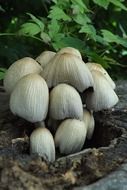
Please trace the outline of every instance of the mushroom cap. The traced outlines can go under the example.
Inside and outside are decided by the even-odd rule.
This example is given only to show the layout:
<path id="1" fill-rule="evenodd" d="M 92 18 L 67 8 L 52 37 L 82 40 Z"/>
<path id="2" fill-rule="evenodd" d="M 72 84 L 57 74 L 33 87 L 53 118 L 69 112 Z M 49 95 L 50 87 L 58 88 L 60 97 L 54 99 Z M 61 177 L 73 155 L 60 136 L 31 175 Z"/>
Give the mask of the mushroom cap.
<path id="1" fill-rule="evenodd" d="M 88 62 L 87 64 L 86 62 L 86 65 L 89 69 L 90 71 L 95 70 L 100 71 L 105 77 L 113 89 L 117 88 L 116 87 L 115 83 L 114 82 L 111 77 L 110 77 L 108 73 L 102 66 L 102 65 L 96 63 L 92 63 Z"/>
<path id="2" fill-rule="evenodd" d="M 86 96 L 86 107 L 91 110 L 96 111 L 98 111 L 111 108 L 112 107 L 118 102 L 118 97 L 107 80 L 100 71 L 94 70 L 91 71 L 94 81 L 94 92 L 88 92 Z"/>
<path id="3" fill-rule="evenodd" d="M 90 87 L 93 87 L 93 81 L 92 76 L 89 70 L 82 60 L 80 59 L 76 56 L 72 54 L 67 53 L 59 54 L 57 53 L 51 61 L 47 64 L 42 73 L 42 75 L 46 81 L 47 83 L 49 88 L 53 87 L 60 83 L 66 83 L 71 85 L 77 89 L 78 91 L 82 92 L 86 89 Z"/>
<path id="4" fill-rule="evenodd" d="M 60 149 L 60 153 L 64 154 L 68 154 L 77 152 L 81 150 L 84 144 L 86 136 L 86 127 L 83 121 L 78 120 L 74 119 L 67 119 L 62 122 L 58 128 L 55 135 L 55 145 Z"/>
<path id="5" fill-rule="evenodd" d="M 36 61 L 40 63 L 43 69 L 45 67 L 54 56 L 56 53 L 52 51 L 45 51 L 41 53 L 36 59 Z"/>
<path id="6" fill-rule="evenodd" d="M 5 75 L 4 82 L 4 87 L 6 91 L 10 94 L 14 88 L 19 79 L 20 79 L 24 76 L 31 73 L 40 73 L 42 70 L 41 66 L 33 59 L 29 57 L 24 57 L 26 58 L 23 58 L 15 62 L 10 66 Z"/>
<path id="7" fill-rule="evenodd" d="M 82 59 L 81 53 L 80 53 L 78 49 L 71 47 L 64 47 L 66 48 L 62 48 L 62 49 L 58 51 L 58 54 L 69 53 L 74 55 L 81 59 Z"/>
<path id="8" fill-rule="evenodd" d="M 51 162 L 55 161 L 55 147 L 54 140 L 52 135 L 48 129 L 44 127 L 39 127 L 35 129 L 32 133 L 30 137 L 30 152 L 32 153 L 36 153 L 40 156 Z"/>
<path id="9" fill-rule="evenodd" d="M 38 122 L 43 120 L 46 118 L 48 110 L 49 98 L 49 91 L 47 85 L 45 81 L 40 75 L 36 74 L 28 74 L 19 80 L 19 81 L 16 85 L 11 95 L 10 100 L 10 108 L 13 113 L 14 114 L 19 116 L 31 122 Z"/>
<path id="10" fill-rule="evenodd" d="M 95 121 L 94 120 L 93 113 L 92 112 L 87 110 L 88 109 L 84 109 L 83 114 L 83 120 L 87 128 L 87 135 L 86 133 L 87 139 L 91 140 L 90 139 L 92 138 L 95 126 Z"/>
<path id="11" fill-rule="evenodd" d="M 76 89 L 69 85 L 65 84 L 60 84 L 55 87 L 54 87 L 50 93 L 50 104 L 49 109 L 50 117 L 57 120 L 61 120 L 67 118 L 71 118 L 82 119 L 83 117 L 83 107 L 81 99 L 79 94 L 76 90 Z"/>

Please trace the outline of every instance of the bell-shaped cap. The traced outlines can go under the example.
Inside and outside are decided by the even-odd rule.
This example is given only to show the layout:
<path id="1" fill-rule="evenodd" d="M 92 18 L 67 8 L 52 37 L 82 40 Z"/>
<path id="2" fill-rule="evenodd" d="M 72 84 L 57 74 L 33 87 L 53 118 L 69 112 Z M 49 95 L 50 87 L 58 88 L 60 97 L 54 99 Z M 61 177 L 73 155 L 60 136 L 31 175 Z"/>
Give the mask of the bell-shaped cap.
<path id="1" fill-rule="evenodd" d="M 86 126 L 87 130 L 87 136 L 86 134 L 87 138 L 88 139 L 90 140 L 92 138 L 94 131 L 95 126 L 95 122 L 92 111 L 88 111 L 87 109 L 84 109 L 83 114 L 83 120 Z"/>
<path id="2" fill-rule="evenodd" d="M 46 118 L 48 110 L 49 98 L 49 91 L 47 85 L 45 81 L 40 75 L 36 74 L 28 74 L 19 80 L 19 81 L 16 85 L 11 95 L 10 100 L 10 108 L 13 114 L 17 115 L 31 122 L 38 122 L 43 120 Z"/>
<path id="3" fill-rule="evenodd" d="M 94 70 L 92 71 L 91 72 L 93 77 L 94 83 L 94 92 L 88 92 L 86 96 L 86 107 L 91 110 L 96 111 L 98 111 L 111 108 L 112 107 L 118 102 L 118 97 L 107 80 L 100 71 Z"/>
<path id="4" fill-rule="evenodd" d="M 73 119 L 67 119 L 62 122 L 58 128 L 55 135 L 55 143 L 56 147 L 58 147 L 60 151 L 60 153 L 65 154 L 69 154 L 77 152 L 81 150 L 84 144 L 86 137 L 86 127 L 84 122 L 79 120 Z"/>
<path id="5" fill-rule="evenodd" d="M 56 53 L 52 51 L 45 51 L 41 53 L 36 59 L 36 61 L 40 63 L 43 69 L 45 67 L 54 56 Z"/>
<path id="6" fill-rule="evenodd" d="M 72 54 L 76 56 L 81 59 L 82 59 L 81 53 L 80 53 L 78 49 L 71 47 L 64 47 L 66 48 L 62 48 L 62 49 L 58 51 L 59 54 L 68 53 Z"/>
<path id="7" fill-rule="evenodd" d="M 86 89 L 90 87 L 93 87 L 93 81 L 92 76 L 89 70 L 83 61 L 76 56 L 72 54 L 66 53 L 61 54 L 57 53 L 51 61 L 47 64 L 42 73 L 43 78 L 45 79 L 47 83 L 49 88 L 53 87 L 60 83 L 66 83 L 71 85 L 77 89 L 78 91 L 82 92 Z"/>
<path id="8" fill-rule="evenodd" d="M 100 71 L 105 77 L 113 89 L 117 88 L 116 87 L 115 83 L 114 82 L 111 77 L 110 77 L 108 73 L 102 66 L 102 65 L 96 63 L 92 63 L 88 62 L 87 64 L 86 62 L 86 65 L 89 69 L 90 71 L 95 70 Z"/>
<path id="9" fill-rule="evenodd" d="M 50 93 L 50 104 L 49 109 L 50 117 L 57 120 L 61 120 L 66 118 L 70 118 L 81 119 L 83 118 L 83 107 L 81 99 L 79 94 L 76 90 L 76 89 L 69 85 L 65 84 L 60 84 L 55 87 L 54 87 Z"/>
<path id="10" fill-rule="evenodd" d="M 5 75 L 4 82 L 4 87 L 6 91 L 10 94 L 14 88 L 19 79 L 20 79 L 24 76 L 31 73 L 37 73 L 39 74 L 42 70 L 41 66 L 33 59 L 29 57 L 24 57 L 26 58 L 23 58 L 15 62 L 10 66 Z"/>
<path id="11" fill-rule="evenodd" d="M 30 137 L 30 152 L 32 153 L 36 153 L 41 157 L 42 157 L 50 162 L 56 161 L 55 160 L 55 149 L 54 140 L 52 135 L 48 129 L 44 127 L 39 127 L 35 129 L 32 133 Z"/>

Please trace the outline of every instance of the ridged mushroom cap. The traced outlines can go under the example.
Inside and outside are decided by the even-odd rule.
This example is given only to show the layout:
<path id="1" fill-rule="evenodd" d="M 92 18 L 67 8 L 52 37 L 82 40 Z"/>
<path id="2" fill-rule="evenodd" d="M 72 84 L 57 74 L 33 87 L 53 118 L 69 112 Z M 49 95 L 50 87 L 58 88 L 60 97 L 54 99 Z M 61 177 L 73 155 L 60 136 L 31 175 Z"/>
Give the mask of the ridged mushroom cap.
<path id="1" fill-rule="evenodd" d="M 54 140 L 52 135 L 48 129 L 44 127 L 39 127 L 35 129 L 32 133 L 30 137 L 30 152 L 32 153 L 36 153 L 40 156 L 44 158 L 50 162 L 56 161 L 55 160 L 55 149 Z"/>
<path id="2" fill-rule="evenodd" d="M 81 53 L 80 53 L 78 49 L 71 47 L 64 47 L 66 48 L 62 48 L 62 49 L 58 51 L 59 54 L 68 53 L 72 54 L 76 56 L 81 59 L 82 59 Z"/>
<path id="3" fill-rule="evenodd" d="M 117 88 L 116 87 L 115 83 L 114 82 L 111 77 L 110 77 L 108 73 L 102 66 L 102 65 L 96 63 L 92 63 L 88 62 L 87 64 L 86 62 L 86 65 L 89 69 L 90 71 L 95 70 L 100 71 L 105 77 L 113 89 Z"/>
<path id="4" fill-rule="evenodd" d="M 54 87 L 50 93 L 50 104 L 49 109 L 50 117 L 57 120 L 61 120 L 66 118 L 70 118 L 81 119 L 83 118 L 83 107 L 81 99 L 79 94 L 76 90 L 76 89 L 69 85 L 65 84 L 60 84 L 55 87 Z"/>
<path id="5" fill-rule="evenodd" d="M 14 88 L 19 79 L 20 79 L 24 76 L 31 73 L 37 73 L 39 74 L 42 70 L 41 66 L 33 59 L 29 57 L 24 57 L 26 58 L 23 58 L 15 62 L 10 66 L 5 75 L 4 82 L 4 87 L 6 91 L 10 94 Z"/>
<path id="6" fill-rule="evenodd" d="M 60 151 L 60 153 L 65 154 L 69 154 L 77 152 L 81 150 L 84 144 L 86 137 L 86 127 L 83 121 L 78 120 L 74 119 L 68 119 L 64 121 L 63 121 L 58 128 L 55 135 L 55 143 L 56 147 L 58 147 Z"/>
<path id="7" fill-rule="evenodd" d="M 49 98 L 49 93 L 47 85 L 45 81 L 40 75 L 36 74 L 27 74 L 29 75 L 25 76 L 19 80 L 19 81 L 16 85 L 11 95 L 10 100 L 10 108 L 13 114 L 17 115 L 31 122 L 38 122 L 43 120 L 46 118 L 48 110 Z"/>
<path id="8" fill-rule="evenodd" d="M 56 53 L 51 51 L 45 51 L 41 53 L 36 59 L 36 61 L 40 63 L 43 69 L 45 67 L 54 56 Z"/>
<path id="9" fill-rule="evenodd" d="M 72 54 L 67 53 L 59 54 L 57 53 L 51 61 L 47 64 L 42 73 L 42 75 L 46 81 L 47 83 L 49 88 L 53 87 L 60 83 L 66 83 L 71 85 L 77 89 L 78 91 L 82 92 L 86 89 L 90 87 L 93 87 L 93 81 L 92 76 L 89 70 L 82 60 L 80 59 L 76 56 Z"/>
<path id="10" fill-rule="evenodd" d="M 92 138 L 95 126 L 95 121 L 94 120 L 93 113 L 92 112 L 87 110 L 88 109 L 84 109 L 83 114 L 83 120 L 86 126 L 87 130 L 87 135 L 86 135 L 89 140 Z"/>
<path id="11" fill-rule="evenodd" d="M 112 107 L 118 102 L 118 98 L 116 94 L 107 80 L 100 71 L 94 70 L 92 71 L 91 72 L 93 77 L 94 83 L 94 92 L 88 92 L 86 96 L 86 107 L 91 110 L 96 111 L 98 111 L 111 108 Z"/>

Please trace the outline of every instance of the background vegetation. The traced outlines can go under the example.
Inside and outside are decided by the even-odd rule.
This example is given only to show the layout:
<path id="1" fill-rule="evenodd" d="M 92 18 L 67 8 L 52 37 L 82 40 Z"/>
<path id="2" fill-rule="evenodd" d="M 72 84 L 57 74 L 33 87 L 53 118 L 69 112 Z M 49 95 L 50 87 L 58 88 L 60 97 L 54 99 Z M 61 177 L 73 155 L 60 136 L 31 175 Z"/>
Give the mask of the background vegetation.
<path id="1" fill-rule="evenodd" d="M 123 0 L 51 0 L 21 0 L 23 1 L 15 0 L 0 0 L 0 71 L 0 79 L 3 79 L 5 70 L 16 60 L 25 56 L 30 56 L 34 58 L 45 50 L 51 50 L 56 51 L 65 46 L 71 46 L 80 50 L 85 61 L 91 61 L 100 63 L 116 78 L 126 76 L 127 46 L 127 1 Z"/>

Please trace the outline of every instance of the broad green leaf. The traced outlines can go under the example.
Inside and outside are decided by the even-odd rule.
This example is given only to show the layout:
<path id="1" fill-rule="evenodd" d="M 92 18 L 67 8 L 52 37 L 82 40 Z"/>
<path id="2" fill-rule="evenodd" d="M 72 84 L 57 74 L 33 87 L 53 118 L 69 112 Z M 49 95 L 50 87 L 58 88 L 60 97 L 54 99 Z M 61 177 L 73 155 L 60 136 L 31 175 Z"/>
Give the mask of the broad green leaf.
<path id="1" fill-rule="evenodd" d="M 19 34 L 23 35 L 24 34 L 29 34 L 27 35 L 33 36 L 39 33 L 40 33 L 41 29 L 40 28 L 37 24 L 33 23 L 26 23 L 22 25 L 21 24 L 21 29 L 19 30 Z"/>
<path id="2" fill-rule="evenodd" d="M 86 12 L 90 12 L 90 11 L 87 7 L 85 3 L 84 4 L 83 0 L 71 0 L 72 3 L 71 8 L 75 10 L 72 10 L 76 13 L 77 12 L 78 14 L 78 12 L 82 13 Z"/>
<path id="3" fill-rule="evenodd" d="M 42 20 L 39 19 L 33 15 L 29 13 L 26 14 L 29 15 L 32 20 L 33 21 L 40 27 L 43 32 L 44 29 L 44 25 L 42 21 Z"/>
<path id="4" fill-rule="evenodd" d="M 93 0 L 94 3 L 104 8 L 105 9 L 107 9 L 109 5 L 110 1 L 111 0 Z"/>
<path id="5" fill-rule="evenodd" d="M 125 38 L 119 37 L 119 36 L 114 34 L 107 30 L 103 30 L 105 29 L 101 30 L 104 40 L 109 43 L 114 43 L 119 44 L 125 47 L 127 47 L 127 40 L 123 39 Z"/>
<path id="6" fill-rule="evenodd" d="M 83 50 L 86 49 L 85 42 L 84 42 L 81 40 L 77 38 L 71 37 L 63 37 L 63 39 L 62 37 L 60 41 L 59 39 L 59 44 L 57 41 L 57 49 L 55 50 L 61 49 L 61 48 L 69 46 L 72 47 L 79 49 L 80 53 L 81 52 L 85 51 Z"/>
<path id="7" fill-rule="evenodd" d="M 49 13 L 48 18 L 56 20 L 58 20 L 71 21 L 71 17 L 70 17 L 60 8 L 56 6 L 52 6 L 50 11 L 50 15 Z"/>
<path id="8" fill-rule="evenodd" d="M 42 31 L 40 35 L 44 42 L 48 44 L 51 40 L 51 39 L 47 33 L 43 32 Z"/>
<path id="9" fill-rule="evenodd" d="M 0 80 L 4 79 L 4 77 L 6 70 L 5 68 L 0 68 Z"/>
<path id="10" fill-rule="evenodd" d="M 95 62 L 100 64 L 105 68 L 107 69 L 111 67 L 110 66 L 109 63 L 105 60 L 99 55 L 95 52 L 91 51 L 89 51 L 87 55 L 89 58 L 89 62 Z"/>
<path id="11" fill-rule="evenodd" d="M 87 34 L 93 39 L 96 41 L 96 30 L 93 25 L 89 24 L 84 24 L 86 25 L 82 26 L 79 32 L 79 33 L 83 33 Z"/>
<path id="12" fill-rule="evenodd" d="M 58 34 L 60 29 L 60 25 L 57 20 L 53 19 L 52 21 L 51 19 L 51 23 L 49 25 L 48 24 L 49 34 L 52 39 Z"/>
<path id="13" fill-rule="evenodd" d="M 86 24 L 87 23 L 91 23 L 91 21 L 89 17 L 85 14 L 81 14 L 81 13 L 77 15 L 73 18 L 76 23 L 82 25 Z"/>
<path id="14" fill-rule="evenodd" d="M 127 11 L 127 7 L 122 3 L 121 4 L 120 0 L 109 0 L 110 2 L 116 6 L 117 6 L 122 9 L 126 11 Z"/>

